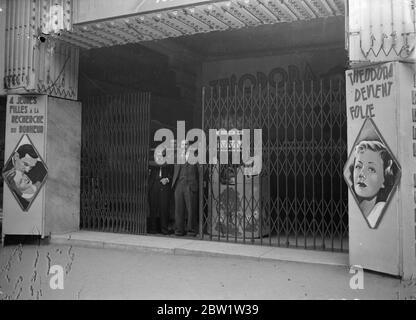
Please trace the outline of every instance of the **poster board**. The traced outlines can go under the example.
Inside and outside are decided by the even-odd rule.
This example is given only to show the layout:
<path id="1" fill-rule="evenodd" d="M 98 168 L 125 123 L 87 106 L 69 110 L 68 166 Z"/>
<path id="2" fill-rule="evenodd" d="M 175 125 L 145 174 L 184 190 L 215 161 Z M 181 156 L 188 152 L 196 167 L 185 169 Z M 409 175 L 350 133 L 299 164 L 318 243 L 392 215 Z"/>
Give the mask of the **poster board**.
<path id="1" fill-rule="evenodd" d="M 347 114 L 348 120 L 348 143 L 349 157 L 344 169 L 344 177 L 349 187 L 349 242 L 350 264 L 360 266 L 366 269 L 399 276 L 404 276 L 404 266 L 409 260 L 404 259 L 404 252 L 410 252 L 409 248 L 414 248 L 414 242 L 409 230 L 414 227 L 414 218 L 412 213 L 414 209 L 413 188 L 414 159 L 412 159 L 411 89 L 412 81 L 411 71 L 412 67 L 400 62 L 392 62 L 346 71 Z M 373 152 L 373 157 L 377 154 L 382 158 L 383 167 L 378 171 L 383 173 L 384 177 L 377 178 L 379 191 L 388 189 L 376 218 L 372 219 L 362 204 L 362 200 L 366 195 L 358 195 L 359 186 L 354 187 L 348 168 L 355 164 L 359 154 L 363 154 L 361 146 L 370 141 L 380 143 L 386 151 L 379 151 Z M 390 180 L 390 189 L 386 185 L 386 180 Z M 361 184 L 365 187 L 370 186 L 369 182 Z M 356 180 L 359 175 L 358 168 L 355 173 Z M 372 195 L 368 194 L 366 199 L 371 199 Z M 379 199 L 380 191 L 376 195 Z"/>
<path id="2" fill-rule="evenodd" d="M 8 95 L 7 100 L 5 144 L 5 165 L 2 173 L 4 180 L 3 209 L 3 235 L 37 235 L 44 236 L 44 225 L 45 191 L 44 185 L 47 180 L 47 166 L 44 160 L 46 155 L 45 151 L 47 128 L 47 95 Z"/>

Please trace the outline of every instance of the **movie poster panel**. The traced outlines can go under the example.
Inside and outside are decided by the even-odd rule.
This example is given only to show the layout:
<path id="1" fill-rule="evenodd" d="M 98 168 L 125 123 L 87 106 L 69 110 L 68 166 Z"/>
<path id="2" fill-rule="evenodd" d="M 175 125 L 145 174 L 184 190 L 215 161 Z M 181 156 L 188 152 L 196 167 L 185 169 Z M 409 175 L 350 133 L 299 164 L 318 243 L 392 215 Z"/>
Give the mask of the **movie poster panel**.
<path id="1" fill-rule="evenodd" d="M 29 210 L 31 205 L 36 198 L 43 185 L 46 180 L 47 172 L 47 167 L 27 134 L 24 134 L 4 166 L 3 173 L 4 180 L 13 195 L 23 211 L 26 212 Z"/>
<path id="2" fill-rule="evenodd" d="M 357 138 L 344 169 L 344 177 L 357 204 L 364 218 L 371 229 L 376 229 L 382 220 L 383 214 L 387 207 L 395 191 L 401 176 L 401 169 L 393 154 L 371 118 L 367 118 L 364 123 Z"/>
<path id="3" fill-rule="evenodd" d="M 5 162 L 2 173 L 4 181 L 3 208 L 3 235 L 44 235 L 44 223 L 45 189 L 44 185 L 47 181 L 48 170 L 45 157 L 47 122 L 47 95 L 8 95 L 7 101 L 5 144 Z"/>

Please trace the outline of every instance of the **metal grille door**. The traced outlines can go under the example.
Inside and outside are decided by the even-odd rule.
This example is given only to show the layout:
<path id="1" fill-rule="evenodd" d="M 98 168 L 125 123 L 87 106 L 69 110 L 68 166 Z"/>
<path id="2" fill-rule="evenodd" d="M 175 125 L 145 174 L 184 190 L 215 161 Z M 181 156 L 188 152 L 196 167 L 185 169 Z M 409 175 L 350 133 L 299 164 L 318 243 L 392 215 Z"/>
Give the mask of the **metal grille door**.
<path id="1" fill-rule="evenodd" d="M 150 115 L 150 94 L 142 93 L 118 96 L 89 98 L 83 105 L 82 124 L 81 194 L 81 228 L 89 230 L 138 234 L 146 233 L 147 199 L 147 187 Z"/>
<path id="2" fill-rule="evenodd" d="M 342 251 L 348 250 L 348 221 L 347 188 L 343 181 L 342 172 L 347 156 L 347 130 L 344 82 L 333 82 L 305 83 L 287 84 L 279 88 L 211 88 L 203 92 L 203 128 L 208 133 L 208 129 L 262 129 L 262 170 L 259 176 L 252 177 L 244 175 L 243 166 L 225 164 L 204 166 L 203 178 L 205 187 L 201 193 L 200 222 L 204 238 L 221 241 L 245 242 L 276 246 L 297 247 L 308 249 Z M 230 174 L 234 178 L 228 183 Z"/>

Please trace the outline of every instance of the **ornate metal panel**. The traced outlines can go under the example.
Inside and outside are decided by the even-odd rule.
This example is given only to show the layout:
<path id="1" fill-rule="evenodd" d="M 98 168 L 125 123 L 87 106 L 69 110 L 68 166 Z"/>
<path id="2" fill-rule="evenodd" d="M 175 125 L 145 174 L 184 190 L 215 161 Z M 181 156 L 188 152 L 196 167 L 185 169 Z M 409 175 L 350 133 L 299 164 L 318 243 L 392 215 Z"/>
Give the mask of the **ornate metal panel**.
<path id="1" fill-rule="evenodd" d="M 213 31 L 238 29 L 278 23 L 291 22 L 327 17 L 340 16 L 345 14 L 345 0 L 283 0 L 266 1 L 262 0 L 250 1 L 246 0 L 178 1 L 139 1 L 133 0 L 113 1 L 107 0 L 102 4 L 103 0 L 79 0 L 74 2 L 75 6 L 74 28 L 61 33 L 60 39 L 87 49 L 169 38 L 212 32 Z"/>
<path id="2" fill-rule="evenodd" d="M 398 61 L 416 62 L 416 0 L 380 0 L 376 1 L 368 0 L 349 0 L 347 3 L 347 17 L 346 21 L 347 35 L 346 37 L 349 60 L 352 65 Z"/>
<path id="3" fill-rule="evenodd" d="M 59 41 L 59 30 L 67 30 L 72 29 L 71 14 L 71 0 L 6 0 L 5 29 L 5 42 L 4 46 L 5 60 L 4 79 L 0 79 L 8 93 L 42 93 L 66 99 L 77 100 L 78 94 L 78 70 L 79 48 L 69 41 Z"/>
<path id="4" fill-rule="evenodd" d="M 136 93 L 119 96 L 107 96 L 90 98 L 83 103 L 82 126 L 81 192 L 81 228 L 90 230 L 125 233 L 142 234 L 146 232 L 147 200 L 147 184 L 149 141 L 150 109 L 150 94 L 144 93 Z"/>
<path id="5" fill-rule="evenodd" d="M 203 231 L 202 237 L 220 241 L 246 242 L 279 246 L 308 248 L 309 249 L 347 251 L 348 224 L 347 187 L 342 180 L 342 170 L 347 157 L 347 130 L 344 82 L 319 82 L 287 84 L 279 88 L 212 88 L 204 90 L 203 123 L 204 129 L 208 134 L 208 129 L 262 129 L 262 170 L 259 176 L 251 178 L 243 174 L 244 167 L 225 164 L 204 166 L 204 181 L 206 187 L 201 194 L 201 227 Z M 235 179 L 232 184 L 221 178 L 225 174 L 226 179 L 231 174 Z"/>

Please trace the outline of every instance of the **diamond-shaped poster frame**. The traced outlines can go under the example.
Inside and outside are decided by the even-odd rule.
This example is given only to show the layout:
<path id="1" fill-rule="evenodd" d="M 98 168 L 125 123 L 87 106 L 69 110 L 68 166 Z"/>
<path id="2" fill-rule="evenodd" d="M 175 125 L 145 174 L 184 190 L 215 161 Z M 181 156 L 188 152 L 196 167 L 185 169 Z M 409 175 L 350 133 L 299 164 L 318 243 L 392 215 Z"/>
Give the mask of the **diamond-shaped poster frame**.
<path id="1" fill-rule="evenodd" d="M 402 171 L 401 167 L 395 156 L 389 147 L 374 121 L 368 117 L 365 121 L 355 141 L 344 168 L 343 173 L 344 179 L 348 186 L 362 214 L 364 219 L 369 227 L 372 229 L 377 229 L 383 218 L 385 212 L 390 203 L 393 196 L 396 191 L 401 177 Z M 358 145 L 363 146 L 362 141 L 371 142 L 378 142 L 382 144 L 386 153 L 384 155 L 388 163 L 384 169 L 385 162 L 383 159 L 383 172 L 385 181 L 387 187 L 379 189 L 376 200 L 378 200 L 367 216 L 361 205 L 363 201 L 358 196 L 354 188 L 353 175 L 355 156 L 355 150 Z"/>
<path id="2" fill-rule="evenodd" d="M 17 144 L 4 166 L 3 173 L 2 171 L 3 178 L 20 207 L 24 212 L 28 212 L 31 206 L 37 197 L 39 193 L 42 189 L 47 180 L 48 173 L 48 169 L 46 164 L 36 148 L 34 144 L 28 135 L 24 134 L 20 139 Z M 31 197 L 29 193 L 25 197 L 25 193 L 19 194 L 15 182 L 13 182 L 15 187 L 12 186 L 10 180 L 14 177 L 13 174 L 14 170 L 13 157 L 16 153 L 19 147 L 26 144 L 30 144 L 37 156 L 38 161 L 34 168 L 29 171 L 28 174 L 31 172 L 37 174 L 38 176 L 42 176 L 40 183 L 36 186 L 36 190 Z M 32 172 L 33 169 L 37 169 L 38 172 Z M 24 173 L 26 176 L 26 180 L 28 175 Z"/>

